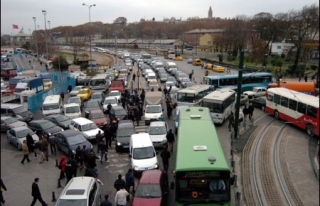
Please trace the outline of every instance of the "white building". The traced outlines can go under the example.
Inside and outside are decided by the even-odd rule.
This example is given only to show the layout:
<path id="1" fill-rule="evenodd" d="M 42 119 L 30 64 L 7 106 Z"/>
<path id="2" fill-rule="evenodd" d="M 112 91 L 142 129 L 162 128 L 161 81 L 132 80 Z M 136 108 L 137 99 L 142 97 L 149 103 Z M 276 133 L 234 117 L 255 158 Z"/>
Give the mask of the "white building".
<path id="1" fill-rule="evenodd" d="M 289 43 L 281 42 L 280 43 L 274 42 L 275 43 L 271 43 L 270 50 L 271 48 L 271 55 L 280 55 L 282 54 L 287 55 L 291 48 L 295 46 L 294 45 L 293 43 Z"/>

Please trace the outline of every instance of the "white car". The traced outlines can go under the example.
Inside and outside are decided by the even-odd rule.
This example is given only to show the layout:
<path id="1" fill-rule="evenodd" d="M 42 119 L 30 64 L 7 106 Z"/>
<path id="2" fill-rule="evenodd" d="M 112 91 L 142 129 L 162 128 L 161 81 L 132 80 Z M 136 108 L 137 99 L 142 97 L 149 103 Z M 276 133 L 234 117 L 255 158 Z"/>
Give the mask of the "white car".
<path id="1" fill-rule="evenodd" d="M 166 122 L 162 121 L 153 121 L 155 122 L 151 122 L 149 127 L 148 129 L 148 133 L 152 142 L 155 148 L 156 147 L 162 147 L 167 144 L 167 140 L 166 137 L 168 130 L 168 126 Z"/>
<path id="2" fill-rule="evenodd" d="M 112 90 L 114 91 L 110 91 L 109 96 L 110 97 L 115 97 L 119 103 L 121 97 L 121 93 L 117 90 Z"/>
<path id="3" fill-rule="evenodd" d="M 103 112 L 106 112 L 107 111 L 107 107 L 109 103 L 110 103 L 112 107 L 117 106 L 118 106 L 118 102 L 116 98 L 117 97 L 106 97 L 103 103 Z"/>
<path id="4" fill-rule="evenodd" d="M 253 87 L 253 89 L 254 90 L 250 91 L 243 92 L 243 94 L 248 96 L 249 99 L 259 97 L 264 96 L 267 89 L 264 87 Z"/>
<path id="5" fill-rule="evenodd" d="M 18 148 L 18 150 L 21 150 L 22 148 L 23 140 L 26 140 L 26 137 L 28 133 L 32 136 L 33 140 L 35 140 L 35 144 L 38 144 L 39 140 L 39 138 L 29 127 L 25 126 L 23 126 L 19 127 L 13 128 L 7 131 L 7 139 L 10 144 L 12 144 Z"/>

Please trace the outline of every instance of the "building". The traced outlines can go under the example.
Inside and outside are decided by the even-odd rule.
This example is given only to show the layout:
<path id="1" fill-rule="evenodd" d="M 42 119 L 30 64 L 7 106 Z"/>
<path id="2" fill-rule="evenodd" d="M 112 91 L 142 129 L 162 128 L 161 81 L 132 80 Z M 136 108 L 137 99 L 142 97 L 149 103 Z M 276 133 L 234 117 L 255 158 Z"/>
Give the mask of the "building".
<path id="1" fill-rule="evenodd" d="M 295 46 L 293 43 L 277 42 L 273 42 L 275 43 L 271 43 L 270 50 L 271 50 L 270 53 L 272 55 L 283 55 L 281 54 L 287 55 L 291 48 Z"/>
<path id="2" fill-rule="evenodd" d="M 11 35 L 10 38 L 10 44 L 12 45 L 21 46 L 27 42 L 30 42 L 31 44 L 32 39 L 32 35 L 30 34 L 26 34 L 23 32 L 23 28 L 17 33 L 19 34 Z"/>
<path id="3" fill-rule="evenodd" d="M 212 14 L 212 10 L 211 5 L 208 12 L 208 18 L 211 18 L 209 19 L 213 18 Z"/>
<path id="4" fill-rule="evenodd" d="M 214 41 L 215 37 L 220 36 L 218 35 L 223 35 L 224 30 L 222 29 L 196 29 L 184 33 L 184 41 L 185 41 L 187 45 L 192 46 L 198 50 L 200 51 L 203 50 L 203 51 L 210 50 L 210 48 L 213 52 L 213 48 L 214 50 L 216 44 Z"/>

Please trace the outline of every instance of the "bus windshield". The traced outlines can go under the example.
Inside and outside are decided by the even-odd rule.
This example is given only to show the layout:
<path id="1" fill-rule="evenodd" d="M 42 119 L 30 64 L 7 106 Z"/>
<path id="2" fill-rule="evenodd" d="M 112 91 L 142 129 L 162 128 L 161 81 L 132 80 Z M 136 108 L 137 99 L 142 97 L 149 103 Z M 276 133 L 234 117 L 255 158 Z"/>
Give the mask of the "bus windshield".
<path id="1" fill-rule="evenodd" d="M 196 99 L 195 98 L 195 94 L 185 93 L 178 93 L 177 101 L 178 100 L 180 102 L 194 103 Z"/>
<path id="2" fill-rule="evenodd" d="M 220 103 L 207 102 L 203 101 L 202 106 L 204 107 L 208 107 L 210 111 L 210 112 L 217 113 L 223 113 L 224 109 L 223 105 Z"/>
<path id="3" fill-rule="evenodd" d="M 96 80 L 91 80 L 90 83 L 91 86 L 104 86 L 106 84 L 106 80 L 104 79 L 94 79 Z"/>

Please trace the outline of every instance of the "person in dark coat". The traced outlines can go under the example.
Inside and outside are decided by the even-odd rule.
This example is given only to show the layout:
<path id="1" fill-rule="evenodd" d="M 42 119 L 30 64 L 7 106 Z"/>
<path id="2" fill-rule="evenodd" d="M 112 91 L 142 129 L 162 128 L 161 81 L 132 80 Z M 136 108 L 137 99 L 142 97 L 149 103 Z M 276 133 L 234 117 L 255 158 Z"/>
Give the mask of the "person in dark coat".
<path id="1" fill-rule="evenodd" d="M 141 98 L 142 103 L 144 103 L 145 97 L 145 93 L 143 91 L 140 95 L 140 100 Z"/>
<path id="2" fill-rule="evenodd" d="M 133 172 L 132 168 L 129 168 L 128 171 L 125 176 L 126 188 L 126 189 L 130 194 L 130 189 L 132 186 L 132 193 L 135 193 L 135 185 Z"/>
<path id="3" fill-rule="evenodd" d="M 35 142 L 33 138 L 30 134 L 29 132 L 26 137 L 27 143 L 27 145 L 29 149 L 30 154 L 32 152 L 34 152 L 34 142 Z"/>
<path id="4" fill-rule="evenodd" d="M 169 161 L 170 156 L 171 156 L 169 151 L 168 150 L 166 145 L 165 147 L 164 145 L 163 150 L 160 155 L 161 155 L 162 160 L 164 169 L 166 172 L 167 173 L 168 173 Z"/>
<path id="5" fill-rule="evenodd" d="M 69 84 L 67 88 L 68 93 L 70 93 L 72 90 L 72 86 Z"/>
<path id="6" fill-rule="evenodd" d="M 87 165 L 91 168 L 93 173 L 95 173 L 95 176 L 98 177 L 98 173 L 96 167 L 97 166 L 96 161 L 97 159 L 101 159 L 100 158 L 96 156 L 93 150 L 91 150 L 89 155 L 87 159 Z"/>
<path id="7" fill-rule="evenodd" d="M 173 151 L 173 143 L 175 142 L 174 135 L 172 132 L 172 129 L 170 129 L 166 136 L 168 148 L 167 147 L 168 151 L 174 152 Z"/>
<path id="8" fill-rule="evenodd" d="M 119 191 L 122 186 L 124 188 L 126 184 L 124 180 L 122 179 L 122 175 L 120 174 L 118 174 L 118 178 L 114 183 L 114 189 L 115 187 L 116 191 Z"/>
<path id="9" fill-rule="evenodd" d="M 135 81 L 136 74 L 134 73 L 133 72 L 132 81 Z"/>
<path id="10" fill-rule="evenodd" d="M 76 177 L 77 176 L 78 162 L 76 160 L 76 155 L 74 154 L 72 154 L 70 159 L 69 161 L 71 165 L 72 169 L 72 173 L 73 177 Z"/>
<path id="11" fill-rule="evenodd" d="M 108 159 L 108 146 L 106 142 L 106 140 L 104 137 L 101 142 L 100 142 L 98 146 L 101 153 L 100 156 L 100 162 L 102 165 L 102 160 L 104 156 L 106 163 Z"/>
<path id="12" fill-rule="evenodd" d="M 166 103 L 167 111 L 167 115 L 170 120 L 171 117 L 173 108 L 173 104 L 171 100 L 168 98 L 167 99 Z"/>
<path id="13" fill-rule="evenodd" d="M 165 86 L 163 90 L 165 97 L 167 97 L 168 91 L 166 87 Z"/>
<path id="14" fill-rule="evenodd" d="M 104 136 L 106 140 L 106 142 L 109 148 L 111 148 L 112 138 L 113 135 L 111 129 L 109 125 L 107 125 L 104 131 Z"/>
<path id="15" fill-rule="evenodd" d="M 77 162 L 78 165 L 80 165 L 80 168 L 83 164 L 82 154 L 82 150 L 80 145 L 78 145 L 76 151 L 75 158 Z"/>
<path id="16" fill-rule="evenodd" d="M 72 179 L 73 175 L 72 166 L 70 160 L 66 163 L 65 169 L 66 179 L 66 186 L 71 179 Z"/>
<path id="17" fill-rule="evenodd" d="M 234 127 L 234 115 L 232 111 L 231 112 L 229 116 L 228 115 L 228 120 L 229 122 L 228 127 L 229 131 L 231 131 L 231 127 Z"/>
<path id="18" fill-rule="evenodd" d="M 111 114 L 110 113 L 112 107 L 111 103 L 108 103 L 107 108 L 107 114 Z"/>
<path id="19" fill-rule="evenodd" d="M 125 109 L 126 99 L 124 95 L 122 95 L 121 98 L 121 103 L 123 108 Z"/>
<path id="20" fill-rule="evenodd" d="M 253 114 L 254 108 L 252 104 L 253 103 L 250 103 L 248 108 L 249 120 L 251 120 Z"/>
<path id="21" fill-rule="evenodd" d="M 48 141 L 50 146 L 51 154 L 54 155 L 52 154 L 56 155 L 56 140 L 54 136 L 51 137 L 50 136 Z"/>
<path id="22" fill-rule="evenodd" d="M 109 195 L 107 194 L 104 196 L 105 200 L 101 202 L 99 206 L 112 206 L 112 204 L 109 200 Z"/>
<path id="23" fill-rule="evenodd" d="M 306 75 L 304 78 L 306 83 L 308 80 L 308 76 Z"/>
<path id="24" fill-rule="evenodd" d="M 139 109 L 135 109 L 134 112 L 134 116 L 137 123 L 137 126 L 139 126 L 139 122 L 141 119 L 141 113 Z"/>
<path id="25" fill-rule="evenodd" d="M 244 116 L 244 122 L 246 122 L 247 117 L 249 113 L 249 111 L 246 105 L 245 105 L 242 112 L 243 112 Z"/>
<path id="26" fill-rule="evenodd" d="M 0 188 L 1 186 L 0 195 L 0 201 L 3 205 L 5 202 L 3 195 L 3 190 L 7 191 L 7 189 L 2 179 L 0 181 Z"/>
<path id="27" fill-rule="evenodd" d="M 62 99 L 62 102 L 64 102 L 64 93 L 65 92 L 61 91 L 60 95 Z"/>
<path id="28" fill-rule="evenodd" d="M 82 170 L 80 169 L 84 167 L 84 166 L 87 162 L 88 157 L 88 153 L 87 150 L 86 145 L 83 145 L 81 152 L 82 150 L 82 159 L 83 163 L 82 167 L 79 169 Z"/>
<path id="29" fill-rule="evenodd" d="M 97 153 L 99 153 L 99 146 L 98 146 L 100 142 L 102 142 L 103 137 L 100 130 L 99 130 L 97 134 L 96 135 L 96 141 L 97 149 Z"/>
<path id="30" fill-rule="evenodd" d="M 34 206 L 37 200 L 39 200 L 41 202 L 42 206 L 46 206 L 48 205 L 47 203 L 43 201 L 40 190 L 38 185 L 39 179 L 40 178 L 35 178 L 33 183 L 32 186 L 32 192 L 33 200 L 31 204 L 31 206 Z"/>

